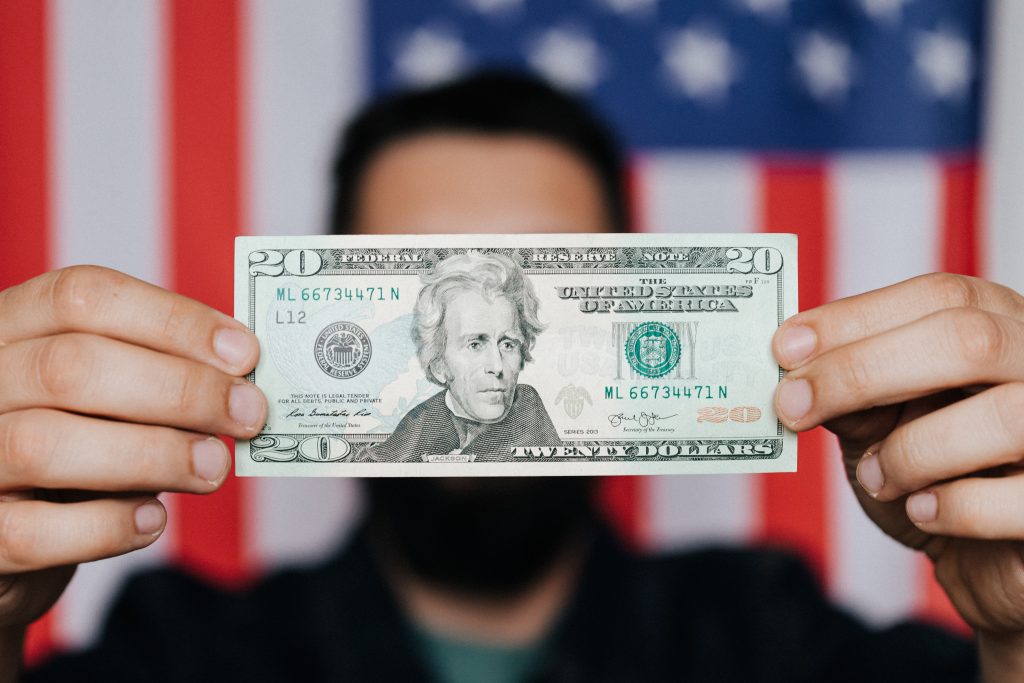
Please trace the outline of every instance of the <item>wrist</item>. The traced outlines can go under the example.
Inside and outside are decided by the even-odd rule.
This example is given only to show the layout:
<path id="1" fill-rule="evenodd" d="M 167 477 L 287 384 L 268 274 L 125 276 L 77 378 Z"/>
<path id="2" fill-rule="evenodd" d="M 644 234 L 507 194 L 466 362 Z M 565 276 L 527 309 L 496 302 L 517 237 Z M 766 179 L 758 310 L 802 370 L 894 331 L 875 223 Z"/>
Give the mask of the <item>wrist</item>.
<path id="1" fill-rule="evenodd" d="M 0 683 L 15 683 L 18 679 L 22 668 L 25 628 L 8 628 L 0 631 Z"/>
<path id="2" fill-rule="evenodd" d="M 998 634 L 979 632 L 977 637 L 981 672 L 981 680 L 987 683 L 999 683 L 1024 680 L 1024 633 Z"/>

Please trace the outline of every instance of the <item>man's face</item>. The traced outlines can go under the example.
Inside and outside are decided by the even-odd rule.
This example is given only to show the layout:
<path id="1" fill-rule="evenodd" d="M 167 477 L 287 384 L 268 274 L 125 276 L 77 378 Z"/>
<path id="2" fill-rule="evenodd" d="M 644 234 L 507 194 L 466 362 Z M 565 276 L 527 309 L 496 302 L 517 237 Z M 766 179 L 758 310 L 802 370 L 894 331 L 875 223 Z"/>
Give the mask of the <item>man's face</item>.
<path id="1" fill-rule="evenodd" d="M 478 292 L 466 290 L 453 297 L 447 306 L 445 318 L 446 345 L 444 360 L 448 376 L 448 389 L 452 397 L 465 415 L 479 422 L 488 423 L 502 420 L 510 408 L 514 397 L 518 374 L 522 366 L 522 334 L 519 328 L 516 309 L 505 297 L 499 297 L 491 301 Z"/>
<path id="2" fill-rule="evenodd" d="M 359 192 L 354 229 L 359 234 L 404 233 L 474 233 L 607 232 L 611 227 L 598 177 L 585 162 L 559 144 L 528 136 L 493 136 L 466 134 L 430 134 L 398 142 L 381 151 L 365 171 Z M 491 597 L 512 597 L 539 577 L 590 517 L 591 480 L 567 477 L 382 479 L 367 479 L 371 519 L 402 558 L 404 566 L 424 580 Z M 505 298 L 485 303 L 479 295 L 466 292 L 449 306 L 446 321 L 449 347 L 444 358 L 450 369 L 450 391 L 466 414 L 486 423 L 502 417 L 509 407 L 521 364 L 521 350 L 502 349 L 502 336 L 517 328 L 514 309 Z M 481 393 L 480 389 L 507 387 L 507 392 Z"/>

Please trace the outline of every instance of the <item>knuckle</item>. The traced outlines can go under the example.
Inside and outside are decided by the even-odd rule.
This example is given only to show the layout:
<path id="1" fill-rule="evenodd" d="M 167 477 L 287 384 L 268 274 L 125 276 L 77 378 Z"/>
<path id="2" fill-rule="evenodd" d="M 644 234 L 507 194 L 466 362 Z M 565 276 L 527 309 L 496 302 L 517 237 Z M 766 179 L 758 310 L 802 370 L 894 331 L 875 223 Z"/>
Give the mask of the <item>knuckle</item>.
<path id="1" fill-rule="evenodd" d="M 0 422 L 0 444 L 4 475 L 4 482 L 8 485 L 22 485 L 34 482 L 39 472 L 46 468 L 45 462 L 53 451 L 52 432 L 40 428 L 40 423 L 29 414 L 7 415 Z"/>
<path id="2" fill-rule="evenodd" d="M 123 276 L 113 270 L 97 266 L 73 266 L 56 271 L 50 286 L 50 304 L 55 320 L 66 325 L 75 326 L 96 315 L 109 292 L 119 285 Z"/>
<path id="3" fill-rule="evenodd" d="M 1000 322 L 990 313 L 974 308 L 958 308 L 947 314 L 947 338 L 953 342 L 953 351 L 969 365 L 975 367 L 987 368 L 1002 360 L 1007 347 L 1007 334 Z"/>
<path id="4" fill-rule="evenodd" d="M 976 278 L 950 273 L 934 273 L 923 277 L 925 277 L 930 288 L 936 292 L 945 308 L 977 308 L 981 301 L 981 295 Z"/>
<path id="5" fill-rule="evenodd" d="M 190 343 L 199 341 L 195 338 L 196 324 L 193 316 L 189 314 L 187 301 L 181 299 L 173 299 L 162 314 L 161 334 L 164 338 L 190 342 Z"/>
<path id="6" fill-rule="evenodd" d="M 32 564 L 32 548 L 36 548 L 39 532 L 32 523 L 30 518 L 22 514 L 15 514 L 7 511 L 0 514 L 0 560 L 10 568 L 29 568 Z"/>
<path id="7" fill-rule="evenodd" d="M 92 361 L 92 355 L 82 335 L 58 335 L 41 340 L 32 353 L 33 357 L 29 361 L 29 366 L 34 373 L 36 385 L 44 396 L 60 401 L 77 395 L 85 389 Z"/>
<path id="8" fill-rule="evenodd" d="M 132 446 L 134 457 L 124 459 L 131 464 L 126 475 L 134 480 L 159 487 L 165 487 L 170 483 L 185 479 L 185 474 L 190 470 L 190 463 L 185 462 L 188 452 L 187 441 L 184 437 L 176 435 L 173 430 L 157 427 L 149 427 Z"/>
<path id="9" fill-rule="evenodd" d="M 1024 443 L 1024 390 L 1024 382 L 1014 382 L 999 387 L 999 391 L 992 394 L 993 400 L 992 414 L 996 423 L 996 429 L 1006 436 L 1007 444 L 1011 450 L 1019 449 Z"/>
<path id="10" fill-rule="evenodd" d="M 1003 285 L 995 285 L 1003 293 L 1009 302 L 1011 308 L 1015 313 L 1018 316 L 1024 315 L 1024 295 L 1017 291 Z"/>
<path id="11" fill-rule="evenodd" d="M 983 287 L 989 300 L 1000 307 L 996 310 L 1006 310 L 1008 315 L 1018 317 L 1024 314 L 1024 296 L 1015 290 L 1007 286 L 998 283 L 982 280 L 978 280 L 978 286 Z"/>
<path id="12" fill-rule="evenodd" d="M 887 444 L 880 455 L 880 461 L 886 480 L 900 490 L 904 491 L 909 490 L 924 477 L 930 463 L 928 455 L 930 450 L 923 437 L 912 426 L 913 422 L 906 427 L 896 432 L 891 445 Z"/>
<path id="13" fill-rule="evenodd" d="M 840 379 L 843 391 L 856 398 L 862 397 L 875 386 L 878 382 L 874 365 L 868 359 L 864 354 L 854 353 L 848 353 L 840 365 Z"/>
<path id="14" fill-rule="evenodd" d="M 167 369 L 162 386 L 162 398 L 171 411 L 178 415 L 189 417 L 195 417 L 201 413 L 205 404 L 205 398 L 208 394 L 209 381 L 202 367 L 183 367 L 178 366 Z"/>

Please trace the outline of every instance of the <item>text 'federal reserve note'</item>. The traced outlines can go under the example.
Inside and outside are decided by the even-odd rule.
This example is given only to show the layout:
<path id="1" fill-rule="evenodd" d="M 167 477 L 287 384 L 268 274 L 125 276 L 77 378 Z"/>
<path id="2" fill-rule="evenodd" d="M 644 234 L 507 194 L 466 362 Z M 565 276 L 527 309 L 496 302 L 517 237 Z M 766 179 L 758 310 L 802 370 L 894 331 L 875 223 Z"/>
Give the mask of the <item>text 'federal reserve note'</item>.
<path id="1" fill-rule="evenodd" d="M 771 354 L 771 337 L 783 320 L 797 312 L 797 241 L 791 234 L 597 234 L 593 235 L 516 235 L 241 237 L 236 240 L 235 313 L 261 340 L 261 359 L 250 377 L 268 397 L 268 421 L 257 438 L 236 443 L 236 474 L 246 476 L 497 476 L 651 474 L 796 471 L 796 437 L 777 420 L 772 397 L 783 373 Z"/>

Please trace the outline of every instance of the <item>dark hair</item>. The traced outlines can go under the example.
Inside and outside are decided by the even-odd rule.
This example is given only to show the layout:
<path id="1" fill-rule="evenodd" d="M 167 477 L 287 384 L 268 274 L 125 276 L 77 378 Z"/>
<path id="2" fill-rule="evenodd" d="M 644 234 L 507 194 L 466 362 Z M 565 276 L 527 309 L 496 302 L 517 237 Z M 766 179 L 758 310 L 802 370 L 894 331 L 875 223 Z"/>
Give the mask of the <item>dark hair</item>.
<path id="1" fill-rule="evenodd" d="M 590 166 L 599 180 L 613 231 L 628 231 L 628 214 L 623 155 L 610 129 L 581 101 L 530 75 L 503 71 L 482 71 L 442 85 L 398 93 L 372 102 L 345 128 L 333 169 L 333 193 L 330 220 L 331 233 L 346 234 L 352 230 L 362 176 L 375 156 L 393 142 L 427 133 L 444 132 L 467 132 L 500 135 L 526 135 L 544 138 L 563 145 Z"/>

